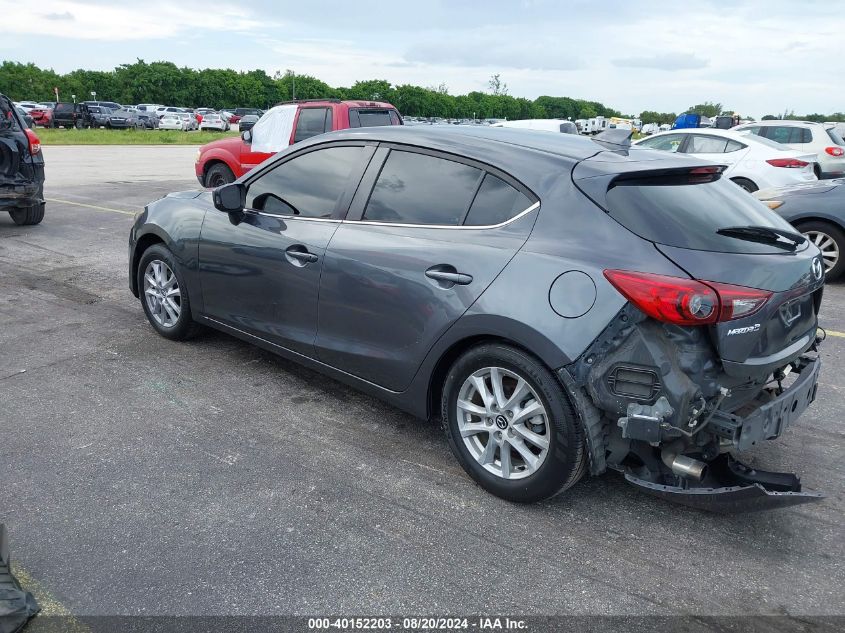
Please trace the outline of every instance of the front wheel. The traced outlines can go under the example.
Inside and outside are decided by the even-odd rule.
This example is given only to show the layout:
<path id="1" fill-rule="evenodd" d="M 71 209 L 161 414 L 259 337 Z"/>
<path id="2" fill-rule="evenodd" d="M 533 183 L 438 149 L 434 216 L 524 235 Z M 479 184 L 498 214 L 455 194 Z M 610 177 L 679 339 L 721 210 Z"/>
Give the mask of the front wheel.
<path id="1" fill-rule="evenodd" d="M 75 124 L 76 129 L 82 129 L 84 126 L 83 122 L 80 120 L 76 120 L 74 126 Z"/>
<path id="2" fill-rule="evenodd" d="M 845 271 L 845 232 L 835 225 L 819 221 L 813 221 L 799 224 L 796 228 L 814 244 L 818 247 L 821 252 L 825 268 L 826 281 L 832 281 L 840 277 Z"/>
<path id="3" fill-rule="evenodd" d="M 170 251 L 162 244 L 155 244 L 144 252 L 139 263 L 137 283 L 143 308 L 148 321 L 161 336 L 173 340 L 184 340 L 190 337 L 196 329 L 192 317 L 189 296 L 179 264 Z"/>
<path id="4" fill-rule="evenodd" d="M 211 166 L 207 171 L 205 179 L 206 187 L 211 188 L 215 188 L 235 181 L 235 176 L 229 167 L 222 163 L 218 163 Z"/>
<path id="5" fill-rule="evenodd" d="M 535 502 L 555 495 L 574 485 L 583 474 L 586 462 L 584 436 L 571 404 L 554 375 L 537 359 L 519 349 L 500 344 L 484 344 L 467 351 L 452 366 L 444 383 L 441 414 L 450 448 L 466 472 L 488 492 L 508 500 L 518 502 Z"/>

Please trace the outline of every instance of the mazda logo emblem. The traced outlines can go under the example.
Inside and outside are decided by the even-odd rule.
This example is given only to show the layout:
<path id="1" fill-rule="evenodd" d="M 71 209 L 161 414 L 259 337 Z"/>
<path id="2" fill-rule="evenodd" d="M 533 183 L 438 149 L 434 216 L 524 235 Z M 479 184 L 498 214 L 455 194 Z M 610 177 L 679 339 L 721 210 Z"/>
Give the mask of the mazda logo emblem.
<path id="1" fill-rule="evenodd" d="M 508 420 L 502 415 L 498 415 L 495 420 L 496 426 L 500 429 L 504 430 L 508 425 Z"/>
<path id="2" fill-rule="evenodd" d="M 820 280 L 824 273 L 822 264 L 820 259 L 817 258 L 812 261 L 812 269 L 815 280 Z"/>

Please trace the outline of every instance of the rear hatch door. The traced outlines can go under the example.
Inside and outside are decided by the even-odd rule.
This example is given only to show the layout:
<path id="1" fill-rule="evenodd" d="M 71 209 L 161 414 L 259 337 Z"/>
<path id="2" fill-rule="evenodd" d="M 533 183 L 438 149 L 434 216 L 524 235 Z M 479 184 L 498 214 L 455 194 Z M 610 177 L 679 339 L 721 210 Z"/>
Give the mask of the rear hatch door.
<path id="1" fill-rule="evenodd" d="M 709 326 L 713 342 L 728 374 L 758 378 L 784 365 L 805 351 L 814 341 L 824 278 L 820 252 L 774 212 L 709 166 L 697 162 L 675 167 L 644 163 L 638 172 L 629 166 L 626 172 L 607 178 L 588 177 L 577 184 L 612 217 L 635 234 L 654 243 L 656 249 L 695 279 L 768 291 L 772 295 L 762 307 L 747 316 Z"/>

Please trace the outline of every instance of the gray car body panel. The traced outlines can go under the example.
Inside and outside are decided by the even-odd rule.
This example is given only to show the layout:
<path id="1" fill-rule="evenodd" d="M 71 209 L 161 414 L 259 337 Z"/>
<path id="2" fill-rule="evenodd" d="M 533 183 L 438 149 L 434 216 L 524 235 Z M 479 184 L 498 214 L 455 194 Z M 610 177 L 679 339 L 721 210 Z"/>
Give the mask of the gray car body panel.
<path id="1" fill-rule="evenodd" d="M 307 291 L 307 302 L 313 307 L 316 291 L 321 293 L 317 310 L 319 323 L 348 321 L 324 342 L 315 324 L 313 351 L 307 343 L 308 335 L 294 341 L 265 324 L 245 323 L 214 311 L 203 295 L 221 297 L 244 271 L 232 262 L 224 262 L 223 273 L 210 278 L 200 274 L 200 233 L 232 253 L 242 246 L 226 215 L 215 210 L 209 194 L 183 193 L 150 204 L 136 222 L 130 234 L 130 261 L 137 266 L 139 244 L 161 239 L 182 265 L 197 319 L 375 395 L 415 415 L 425 418 L 431 414 L 431 392 L 445 359 L 470 341 L 489 337 L 509 340 L 531 351 L 553 369 L 576 360 L 627 302 L 605 279 L 602 270 L 615 267 L 685 277 L 686 273 L 651 242 L 632 234 L 583 194 L 601 190 L 620 171 L 700 166 L 700 160 L 647 150 L 612 151 L 582 137 L 521 130 L 398 126 L 338 131 L 310 139 L 279 153 L 239 180 L 247 184 L 295 152 L 340 140 L 405 144 L 466 158 L 502 170 L 527 187 L 540 201 L 540 207 L 501 229 L 443 229 L 379 226 L 370 228 L 349 222 L 325 223 L 328 228 L 315 237 L 327 283 L 339 285 Z M 385 350 L 371 349 L 374 311 L 344 310 L 342 276 L 373 281 L 381 273 L 392 285 L 407 283 L 414 266 L 418 275 L 412 286 L 412 305 L 378 316 L 378 327 L 412 313 L 428 310 L 443 316 L 425 327 L 410 328 L 400 342 L 406 345 L 384 361 Z M 425 242 L 438 232 L 457 245 L 470 234 L 477 240 L 490 240 L 474 252 L 494 269 L 475 292 L 441 292 L 422 276 L 428 266 L 443 263 L 433 252 L 427 261 Z M 596 294 L 583 313 L 565 301 L 566 293 L 552 291 L 561 276 L 571 272 L 590 277 Z M 378 246 L 382 237 L 417 241 L 411 260 Z M 369 329 L 370 342 L 341 340 L 357 328 Z M 364 366 L 369 353 L 380 358 L 380 368 Z M 283 257 L 278 245 L 266 244 L 268 256 Z M 337 252 L 332 251 L 334 230 L 341 231 Z M 130 272 L 130 285 L 137 296 L 137 273 Z M 460 264 L 471 267 L 473 258 L 462 258 Z M 493 255 L 497 243 L 502 253 Z"/>

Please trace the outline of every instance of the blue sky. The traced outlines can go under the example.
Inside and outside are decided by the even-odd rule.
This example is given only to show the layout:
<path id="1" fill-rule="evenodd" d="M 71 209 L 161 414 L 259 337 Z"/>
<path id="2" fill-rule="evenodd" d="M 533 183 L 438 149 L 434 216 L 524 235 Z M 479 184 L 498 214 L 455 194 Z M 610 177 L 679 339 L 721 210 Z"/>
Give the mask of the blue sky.
<path id="1" fill-rule="evenodd" d="M 277 70 L 312 74 L 334 85 L 349 85 L 357 80 L 376 78 L 421 85 L 446 84 L 452 94 L 485 89 L 490 75 L 498 72 L 514 96 L 562 95 L 593 99 L 633 114 L 645 109 L 678 111 L 707 99 L 752 116 L 785 111 L 828 113 L 845 110 L 845 84 L 841 67 L 845 45 L 845 15 L 834 2 L 763 0 L 673 3 L 644 0 L 565 1 L 533 0 L 354 2 L 349 1 L 251 2 L 175 0 L 147 0 L 125 3 L 79 0 L 0 1 L 0 59 L 34 63 L 63 72 L 78 68 L 107 69 L 136 59 L 172 61 L 181 66 Z"/>

